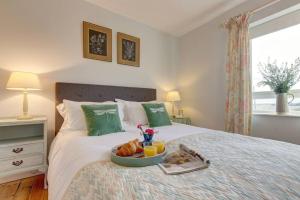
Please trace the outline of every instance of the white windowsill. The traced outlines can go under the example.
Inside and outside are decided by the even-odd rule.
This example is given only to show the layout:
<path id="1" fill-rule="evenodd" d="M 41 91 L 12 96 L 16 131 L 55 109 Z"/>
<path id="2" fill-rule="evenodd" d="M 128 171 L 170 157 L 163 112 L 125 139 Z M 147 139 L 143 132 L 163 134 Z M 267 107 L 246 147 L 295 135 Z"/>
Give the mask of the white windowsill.
<path id="1" fill-rule="evenodd" d="M 253 115 L 260 116 L 268 116 L 283 117 L 293 117 L 300 118 L 300 113 L 295 113 L 291 112 L 282 114 L 274 112 L 253 112 Z"/>

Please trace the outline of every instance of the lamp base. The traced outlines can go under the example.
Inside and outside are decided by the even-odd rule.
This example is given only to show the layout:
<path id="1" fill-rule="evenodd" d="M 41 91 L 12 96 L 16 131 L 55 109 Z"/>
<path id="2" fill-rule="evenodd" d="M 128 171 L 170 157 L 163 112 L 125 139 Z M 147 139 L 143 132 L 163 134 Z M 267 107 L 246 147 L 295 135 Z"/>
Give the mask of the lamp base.
<path id="1" fill-rule="evenodd" d="M 23 111 L 22 115 L 17 117 L 18 120 L 29 120 L 33 118 L 33 116 L 29 115 L 28 112 L 28 103 L 27 92 L 25 89 L 23 92 Z"/>
<path id="2" fill-rule="evenodd" d="M 18 116 L 17 119 L 20 120 L 29 120 L 33 118 L 33 116 L 29 115 L 21 115 L 23 116 Z"/>

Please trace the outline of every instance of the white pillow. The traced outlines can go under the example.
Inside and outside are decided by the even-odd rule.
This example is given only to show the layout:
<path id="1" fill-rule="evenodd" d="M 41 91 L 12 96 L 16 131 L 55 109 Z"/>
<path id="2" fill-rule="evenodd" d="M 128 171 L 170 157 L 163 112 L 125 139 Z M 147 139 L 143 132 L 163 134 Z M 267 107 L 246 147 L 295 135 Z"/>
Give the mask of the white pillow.
<path id="1" fill-rule="evenodd" d="M 57 109 L 59 114 L 63 117 L 63 123 L 60 129 L 63 130 L 65 130 L 67 125 L 67 119 L 65 105 L 62 103 L 60 103 L 60 104 L 56 106 L 56 110 Z"/>
<path id="2" fill-rule="evenodd" d="M 57 108 L 57 109 L 60 115 L 65 119 L 66 115 L 66 112 L 65 107 L 63 103 L 61 103 L 55 107 Z"/>
<path id="3" fill-rule="evenodd" d="M 111 102 L 113 101 L 99 102 L 79 102 L 67 100 L 64 99 L 63 102 L 65 109 L 66 112 L 65 119 L 66 124 L 60 128 L 62 129 L 60 130 L 87 130 L 85 118 L 84 114 L 82 110 L 81 105 L 97 105 L 110 104 L 114 104 L 118 105 L 119 115 L 121 122 L 122 126 L 123 125 L 122 121 L 124 120 L 124 104 L 120 102 L 121 103 Z"/>
<path id="4" fill-rule="evenodd" d="M 121 99 L 115 99 L 115 101 L 119 103 L 123 103 L 125 106 L 125 117 L 124 121 L 126 121 L 130 123 L 131 125 L 135 125 L 140 124 L 144 125 L 148 124 L 148 119 L 145 111 L 142 105 L 144 103 L 152 103 L 157 101 L 143 102 L 126 101 Z"/>

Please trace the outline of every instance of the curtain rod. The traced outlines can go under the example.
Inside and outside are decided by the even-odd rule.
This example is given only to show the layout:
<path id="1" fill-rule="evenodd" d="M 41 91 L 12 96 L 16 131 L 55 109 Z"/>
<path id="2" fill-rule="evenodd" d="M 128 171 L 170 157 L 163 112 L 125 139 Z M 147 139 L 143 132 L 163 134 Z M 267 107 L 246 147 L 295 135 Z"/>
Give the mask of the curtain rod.
<path id="1" fill-rule="evenodd" d="M 282 0 L 272 0 L 272 1 L 265 4 L 254 9 L 248 12 L 251 14 L 257 13 L 258 12 L 262 10 L 275 4 L 281 1 Z"/>
<path id="2" fill-rule="evenodd" d="M 247 11 L 251 14 L 249 15 L 252 15 L 260 11 L 273 5 L 281 1 L 282 0 L 272 0 L 264 4 L 249 11 Z M 221 24 L 221 27 L 226 27 L 226 23 L 227 24 L 229 20 L 227 20 Z"/>

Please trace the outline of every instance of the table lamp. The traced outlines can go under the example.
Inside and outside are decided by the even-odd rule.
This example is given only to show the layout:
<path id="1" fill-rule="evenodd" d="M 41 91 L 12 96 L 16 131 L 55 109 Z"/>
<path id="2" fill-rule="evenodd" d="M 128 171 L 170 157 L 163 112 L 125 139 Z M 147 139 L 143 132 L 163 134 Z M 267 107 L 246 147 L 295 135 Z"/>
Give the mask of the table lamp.
<path id="1" fill-rule="evenodd" d="M 39 90 L 41 89 L 41 87 L 39 79 L 37 75 L 32 73 L 24 72 L 12 72 L 6 86 L 6 89 L 11 90 L 16 90 L 23 91 L 23 115 L 22 115 L 16 118 L 22 120 L 30 119 L 33 117 L 28 114 L 28 102 L 27 95 L 28 91 Z"/>
<path id="2" fill-rule="evenodd" d="M 167 97 L 166 98 L 167 101 L 172 102 L 172 115 L 174 118 L 175 114 L 175 102 L 177 102 L 181 100 L 180 95 L 178 91 L 174 90 L 175 91 L 171 91 L 167 93 Z"/>

